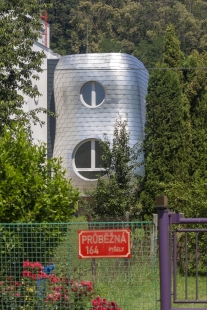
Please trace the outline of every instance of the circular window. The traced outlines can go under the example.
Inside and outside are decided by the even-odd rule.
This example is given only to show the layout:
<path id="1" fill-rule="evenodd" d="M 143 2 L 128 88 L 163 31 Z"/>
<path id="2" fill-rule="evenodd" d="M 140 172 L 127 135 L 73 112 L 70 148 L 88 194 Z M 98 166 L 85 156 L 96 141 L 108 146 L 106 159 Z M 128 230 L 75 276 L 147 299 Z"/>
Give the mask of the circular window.
<path id="1" fill-rule="evenodd" d="M 104 165 L 101 157 L 102 155 L 102 150 L 100 146 L 99 141 L 94 139 L 92 139 L 84 142 L 76 148 L 73 158 L 73 163 L 75 172 L 81 177 L 87 180 L 97 180 L 99 176 L 101 176 L 105 174 L 105 170 L 103 167 Z"/>
<path id="2" fill-rule="evenodd" d="M 105 98 L 105 91 L 103 87 L 100 83 L 92 81 L 86 84 L 82 87 L 80 96 L 81 98 L 82 103 L 88 107 L 94 108 L 102 104 Z"/>

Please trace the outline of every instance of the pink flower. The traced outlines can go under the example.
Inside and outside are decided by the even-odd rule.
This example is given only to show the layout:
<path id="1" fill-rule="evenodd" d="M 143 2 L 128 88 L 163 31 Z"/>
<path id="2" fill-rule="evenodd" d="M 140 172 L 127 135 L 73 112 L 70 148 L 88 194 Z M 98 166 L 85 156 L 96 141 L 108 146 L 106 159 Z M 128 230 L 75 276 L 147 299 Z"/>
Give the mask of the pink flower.
<path id="1" fill-rule="evenodd" d="M 70 281 L 70 286 L 72 290 L 72 291 L 77 292 L 79 287 L 79 283 L 73 280 Z"/>
<path id="2" fill-rule="evenodd" d="M 64 300 L 69 301 L 69 296 L 68 295 L 64 295 Z"/>
<path id="3" fill-rule="evenodd" d="M 30 266 L 30 265 L 29 261 L 24 261 L 23 264 L 23 268 L 26 268 Z"/>
<path id="4" fill-rule="evenodd" d="M 44 300 L 47 302 L 51 300 L 53 300 L 53 294 L 49 294 L 47 298 Z"/>
<path id="5" fill-rule="evenodd" d="M 35 274 L 32 274 L 31 277 L 33 280 L 37 280 L 38 278 L 39 277 Z"/>
<path id="6" fill-rule="evenodd" d="M 48 280 L 53 283 L 59 283 L 60 282 L 60 278 L 59 280 L 55 275 L 51 274 L 53 275 L 48 275 Z"/>
<path id="7" fill-rule="evenodd" d="M 61 294 L 57 292 L 55 292 L 54 295 L 53 300 L 60 300 L 61 296 Z"/>
<path id="8" fill-rule="evenodd" d="M 38 276 L 38 279 L 48 278 L 48 276 L 45 272 L 41 271 L 40 271 L 37 276 Z"/>
<path id="9" fill-rule="evenodd" d="M 54 289 L 55 292 L 60 292 L 65 288 L 62 286 L 55 286 Z"/>
<path id="10" fill-rule="evenodd" d="M 99 296 L 94 300 L 92 302 L 92 306 L 93 306 L 91 310 L 121 310 L 114 301 L 110 302 L 109 302 L 104 298 L 100 298 Z"/>
<path id="11" fill-rule="evenodd" d="M 19 286 L 19 282 L 13 281 L 12 280 L 12 285 Z"/>
<path id="12" fill-rule="evenodd" d="M 44 269 L 44 266 L 39 262 L 34 262 L 31 266 L 32 268 L 42 270 Z"/>
<path id="13" fill-rule="evenodd" d="M 31 269 L 42 270 L 43 270 L 44 266 L 39 262 L 30 262 L 27 260 L 28 261 L 24 261 L 23 264 L 23 268 Z"/>
<path id="14" fill-rule="evenodd" d="M 32 275 L 33 275 L 31 271 L 26 270 L 22 272 L 22 276 L 25 277 L 32 277 Z"/>

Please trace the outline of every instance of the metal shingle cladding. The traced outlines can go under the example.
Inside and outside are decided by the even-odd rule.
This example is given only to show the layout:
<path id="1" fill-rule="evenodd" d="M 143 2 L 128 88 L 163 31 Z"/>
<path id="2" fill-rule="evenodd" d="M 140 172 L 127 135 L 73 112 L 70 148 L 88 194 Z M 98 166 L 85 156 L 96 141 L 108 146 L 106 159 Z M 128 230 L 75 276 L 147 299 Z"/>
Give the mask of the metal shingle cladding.
<path id="1" fill-rule="evenodd" d="M 112 53 L 104 54 L 85 54 L 64 56 L 59 61 L 55 70 L 54 85 L 56 112 L 58 115 L 56 122 L 56 133 L 54 149 L 54 156 L 58 157 L 62 157 L 64 167 L 67 171 L 67 177 L 72 179 L 73 185 L 79 187 L 80 190 L 90 187 L 96 181 L 86 181 L 77 176 L 72 167 L 72 155 L 77 144 L 86 139 L 93 138 L 102 139 L 105 132 L 112 141 L 115 121 L 120 113 L 124 118 L 128 114 L 128 128 L 130 132 L 131 142 L 132 145 L 144 137 L 145 107 L 145 99 L 147 91 L 148 81 L 148 73 L 143 64 L 139 60 L 132 56 L 120 53 Z M 81 101 L 80 96 L 80 92 L 83 85 L 90 81 L 96 81 L 103 85 L 105 92 L 105 101 L 99 106 L 95 108 L 86 107 Z M 143 174 L 142 169 L 138 173 Z"/>

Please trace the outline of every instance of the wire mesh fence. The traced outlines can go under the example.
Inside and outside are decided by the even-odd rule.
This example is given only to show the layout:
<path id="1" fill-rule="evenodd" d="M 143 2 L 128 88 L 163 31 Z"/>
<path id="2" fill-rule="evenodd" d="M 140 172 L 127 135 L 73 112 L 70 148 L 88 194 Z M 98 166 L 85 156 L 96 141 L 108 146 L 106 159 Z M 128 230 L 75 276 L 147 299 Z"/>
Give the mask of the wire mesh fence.
<path id="1" fill-rule="evenodd" d="M 93 310 L 97 309 L 124 310 L 143 309 L 152 310 L 157 309 L 157 280 L 156 257 L 156 247 L 153 222 L 121 222 L 117 223 L 107 222 L 92 223 L 84 222 L 76 223 L 20 224 L 0 224 L 0 257 L 1 261 L 0 278 L 0 309 L 23 309 L 27 310 L 52 309 Z M 129 228 L 131 232 L 131 258 L 78 259 L 78 230 L 122 229 L 120 228 Z"/>

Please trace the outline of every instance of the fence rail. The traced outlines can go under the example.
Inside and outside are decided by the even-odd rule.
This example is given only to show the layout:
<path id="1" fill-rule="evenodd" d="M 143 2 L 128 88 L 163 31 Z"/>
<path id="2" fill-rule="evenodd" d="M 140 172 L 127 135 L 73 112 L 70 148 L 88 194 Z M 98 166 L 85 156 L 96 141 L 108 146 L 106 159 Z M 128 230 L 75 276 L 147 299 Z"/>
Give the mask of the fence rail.
<path id="1" fill-rule="evenodd" d="M 183 218 L 183 214 L 177 214 L 167 209 L 167 196 L 163 197 L 157 197 L 157 204 L 159 223 L 159 249 L 160 271 L 160 310 L 181 310 L 184 308 L 176 308 L 177 303 L 178 304 L 186 309 L 192 309 L 196 310 L 202 308 L 207 308 L 207 254 L 207 229 L 200 225 L 203 224 L 207 224 L 207 218 Z"/>
<path id="2" fill-rule="evenodd" d="M 80 222 L 70 223 L 15 224 L 0 224 L 0 258 L 1 262 L 0 277 L 0 309 L 11 310 L 67 309 L 78 310 L 97 309 L 97 306 L 108 302 L 108 307 L 114 305 L 115 309 L 130 310 L 145 309 L 156 310 L 157 304 L 157 284 L 156 253 L 156 242 L 153 222 Z M 78 230 L 127 228 L 131 229 L 131 247 L 132 255 L 131 259 L 123 258 L 99 259 L 78 259 Z"/>

